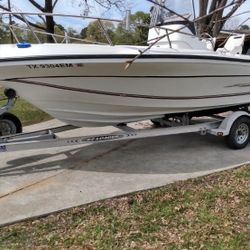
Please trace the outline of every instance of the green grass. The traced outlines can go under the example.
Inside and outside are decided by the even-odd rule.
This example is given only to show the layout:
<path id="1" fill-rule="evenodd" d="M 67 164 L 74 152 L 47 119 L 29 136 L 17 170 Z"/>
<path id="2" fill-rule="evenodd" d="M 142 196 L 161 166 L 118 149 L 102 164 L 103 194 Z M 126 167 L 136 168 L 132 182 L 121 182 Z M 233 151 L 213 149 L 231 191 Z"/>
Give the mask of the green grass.
<path id="1" fill-rule="evenodd" d="M 228 250 L 249 250 L 250 211 L 249 207 L 250 167 L 244 166 L 237 169 L 214 174 L 205 177 L 179 182 L 160 188 L 94 203 L 51 215 L 41 219 L 35 219 L 9 226 L 0 229 L 0 249 L 130 249 L 170 249 L 174 250 L 189 249 Z"/>
<path id="2" fill-rule="evenodd" d="M 15 106 L 10 110 L 8 111 L 10 112 L 17 116 L 21 121 L 23 125 L 24 126 L 33 124 L 49 120 L 51 117 L 47 114 L 24 100 L 18 97 Z M 1 88 L 0 91 L 0 99 L 4 98 L 3 92 Z M 5 101 L 0 101 L 0 104 L 1 106 L 5 104 L 7 102 Z"/>

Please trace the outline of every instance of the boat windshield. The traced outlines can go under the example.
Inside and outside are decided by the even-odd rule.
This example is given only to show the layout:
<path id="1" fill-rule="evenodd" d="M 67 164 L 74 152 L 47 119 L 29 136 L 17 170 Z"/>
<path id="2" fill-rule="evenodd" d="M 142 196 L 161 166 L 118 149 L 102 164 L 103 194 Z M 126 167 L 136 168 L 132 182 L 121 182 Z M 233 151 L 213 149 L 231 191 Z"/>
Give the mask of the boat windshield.
<path id="1" fill-rule="evenodd" d="M 192 16 L 193 12 L 192 3 L 192 1 L 188 0 L 174 0 L 170 1 L 160 0 L 155 1 L 162 5 L 164 5 L 171 10 L 183 16 L 188 17 Z M 177 16 L 161 7 L 160 6 L 155 4 L 152 8 L 151 11 L 152 16 L 151 23 L 153 25 L 158 25 L 163 23 Z M 180 19 L 180 17 L 177 18 Z"/>
<path id="2" fill-rule="evenodd" d="M 185 15 L 192 14 L 192 1 L 188 0 L 174 0 L 170 1 L 167 1 L 165 5 L 170 9 L 178 13 L 178 14 Z"/>

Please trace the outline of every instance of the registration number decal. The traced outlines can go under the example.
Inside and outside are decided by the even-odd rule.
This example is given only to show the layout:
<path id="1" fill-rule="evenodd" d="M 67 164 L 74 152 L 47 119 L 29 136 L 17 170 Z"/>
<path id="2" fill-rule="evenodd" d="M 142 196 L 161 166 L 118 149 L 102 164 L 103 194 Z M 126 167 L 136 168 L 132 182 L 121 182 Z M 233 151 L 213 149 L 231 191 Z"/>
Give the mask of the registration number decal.
<path id="1" fill-rule="evenodd" d="M 38 64 L 28 65 L 26 66 L 30 69 L 46 69 L 63 68 L 67 68 L 80 67 L 84 67 L 84 64 L 78 63 L 80 64 L 70 64 L 63 63 L 59 64 Z"/>

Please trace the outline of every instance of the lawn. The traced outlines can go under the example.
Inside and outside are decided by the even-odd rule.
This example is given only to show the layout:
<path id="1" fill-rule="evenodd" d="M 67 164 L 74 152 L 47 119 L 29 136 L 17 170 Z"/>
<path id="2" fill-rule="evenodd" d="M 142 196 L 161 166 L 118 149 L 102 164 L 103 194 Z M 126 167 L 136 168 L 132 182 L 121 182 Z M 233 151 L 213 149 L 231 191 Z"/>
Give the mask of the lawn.
<path id="1" fill-rule="evenodd" d="M 8 111 L 16 115 L 21 121 L 23 125 L 24 126 L 33 124 L 49 120 L 51 117 L 47 114 L 32 105 L 24 100 L 18 97 L 15 106 L 10 110 Z M 3 94 L 3 91 L 0 87 L 0 99 L 5 98 Z M 0 104 L 1 106 L 5 104 L 7 102 L 5 101 L 0 101 Z"/>
<path id="2" fill-rule="evenodd" d="M 242 250 L 249 249 L 250 235 L 250 166 L 244 166 L 237 169 L 214 174 L 204 177 L 175 183 L 164 187 L 107 200 L 71 209 L 39 219 L 35 219 L 9 226 L 0 229 L 0 249 L 122 249 L 167 249 L 174 250 L 181 249 Z"/>

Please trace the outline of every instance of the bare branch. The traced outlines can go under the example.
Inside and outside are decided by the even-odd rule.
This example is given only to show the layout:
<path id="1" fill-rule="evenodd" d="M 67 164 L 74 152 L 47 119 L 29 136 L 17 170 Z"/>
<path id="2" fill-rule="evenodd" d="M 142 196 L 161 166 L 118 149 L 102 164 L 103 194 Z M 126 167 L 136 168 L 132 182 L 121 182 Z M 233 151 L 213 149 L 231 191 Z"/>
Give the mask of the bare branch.
<path id="1" fill-rule="evenodd" d="M 45 9 L 34 0 L 28 0 L 31 4 L 41 11 L 44 12 L 45 12 Z"/>
<path id="2" fill-rule="evenodd" d="M 45 19 L 42 15 L 38 15 L 39 19 L 40 18 L 44 24 L 46 24 L 46 20 Z"/>
<path id="3" fill-rule="evenodd" d="M 223 27 L 226 22 L 239 8 L 245 1 L 246 0 L 241 0 L 237 2 L 233 7 L 227 14 L 226 16 L 222 17 L 222 15 L 216 20 L 223 20 L 223 21 L 215 23 L 214 26 L 216 27 L 214 31 L 216 32 L 214 33 L 218 33 Z"/>
<path id="4" fill-rule="evenodd" d="M 56 1 L 54 2 L 52 8 L 54 9 L 58 2 L 58 0 L 54 0 Z"/>
<path id="5" fill-rule="evenodd" d="M 29 25 L 31 25 L 33 27 L 38 28 L 36 29 L 46 30 L 45 28 L 29 21 L 27 21 Z M 20 20 L 25 23 L 26 22 L 24 18 L 18 15 L 13 14 L 14 17 Z M 0 5 L 0 9 L 2 9 L 6 11 L 10 11 L 10 9 L 2 5 Z"/>
<path id="6" fill-rule="evenodd" d="M 126 1 L 118 0 L 94 0 L 95 4 L 96 3 L 103 8 L 107 10 L 109 10 L 113 7 L 114 7 L 119 10 L 125 10 L 126 5 Z M 88 13 L 91 8 L 94 8 L 91 5 L 89 0 L 81 0 L 81 4 L 85 9 L 84 13 Z"/>
<path id="7" fill-rule="evenodd" d="M 233 15 L 246 0 L 240 0 L 242 1 L 238 1 L 238 2 L 227 15 L 223 17 L 223 19 L 227 19 L 226 20 Z"/>

